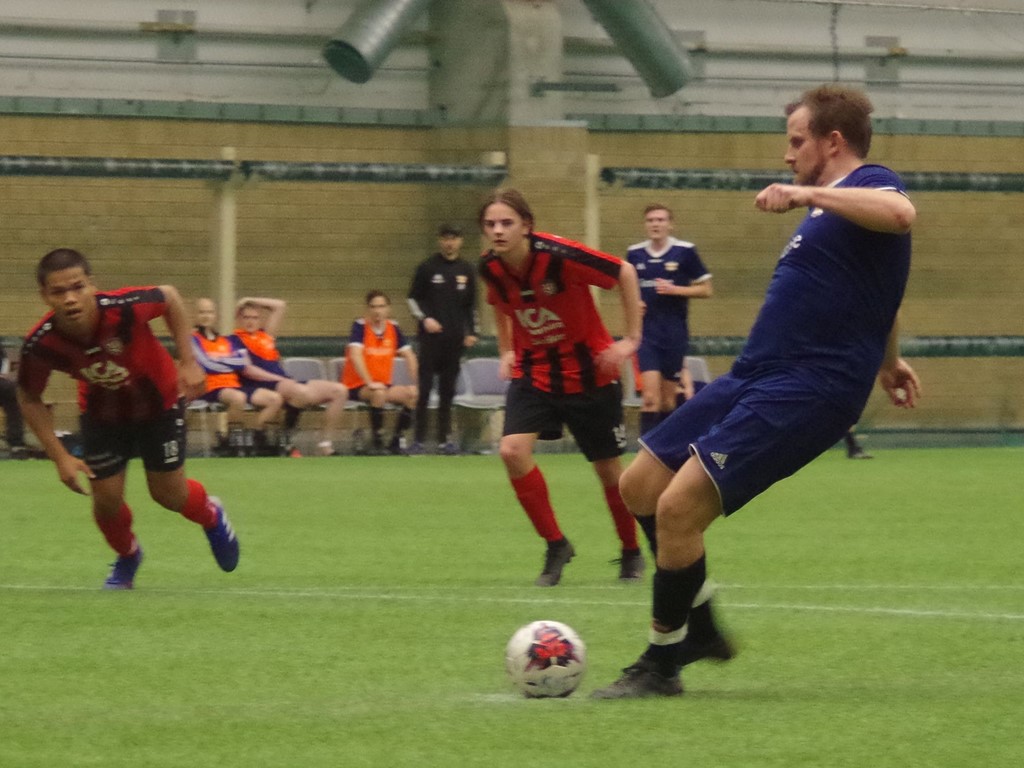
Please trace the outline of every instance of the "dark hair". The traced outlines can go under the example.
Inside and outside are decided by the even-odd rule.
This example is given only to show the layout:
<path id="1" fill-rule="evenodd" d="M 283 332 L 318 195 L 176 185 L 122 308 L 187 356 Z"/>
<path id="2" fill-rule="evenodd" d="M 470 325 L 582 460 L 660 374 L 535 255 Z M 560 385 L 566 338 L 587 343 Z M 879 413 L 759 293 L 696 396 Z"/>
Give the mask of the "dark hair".
<path id="1" fill-rule="evenodd" d="M 534 224 L 534 216 L 529 206 L 521 192 L 513 188 L 498 188 L 485 197 L 479 210 L 478 223 L 482 226 L 486 210 L 491 205 L 497 203 L 504 204 L 513 209 L 528 225 L 532 231 Z"/>
<path id="2" fill-rule="evenodd" d="M 80 267 L 87 276 L 92 276 L 91 267 L 85 256 L 76 250 L 67 248 L 60 248 L 47 253 L 40 261 L 37 267 L 36 275 L 39 286 L 44 287 L 49 274 L 71 268 Z"/>
<path id="3" fill-rule="evenodd" d="M 673 212 L 668 206 L 658 203 L 650 203 L 644 209 L 643 214 L 646 218 L 646 215 L 653 211 L 663 210 L 667 212 L 670 220 L 673 219 Z"/>
<path id="4" fill-rule="evenodd" d="M 383 290 L 377 289 L 373 289 L 366 294 L 365 302 L 368 306 L 375 298 L 383 297 L 390 306 L 391 302 L 389 297 Z"/>
<path id="5" fill-rule="evenodd" d="M 807 107 L 810 113 L 809 128 L 812 135 L 821 138 L 836 130 L 841 134 L 853 152 L 862 159 L 867 157 L 872 139 L 872 127 L 870 115 L 873 111 L 873 105 L 865 94 L 859 90 L 835 84 L 828 84 L 806 91 L 797 101 L 787 105 L 785 112 L 787 117 L 801 107 Z"/>
<path id="6" fill-rule="evenodd" d="M 439 237 L 451 236 L 452 237 L 463 237 L 463 232 L 460 226 L 449 223 L 445 223 L 438 227 L 437 233 Z"/>

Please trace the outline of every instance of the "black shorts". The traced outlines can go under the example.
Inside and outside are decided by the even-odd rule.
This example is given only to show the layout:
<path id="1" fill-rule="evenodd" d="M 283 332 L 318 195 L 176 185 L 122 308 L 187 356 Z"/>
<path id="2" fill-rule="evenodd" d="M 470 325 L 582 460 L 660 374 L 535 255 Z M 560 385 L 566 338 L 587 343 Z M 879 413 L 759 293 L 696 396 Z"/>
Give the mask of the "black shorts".
<path id="1" fill-rule="evenodd" d="M 525 378 L 511 381 L 507 396 L 503 435 L 539 434 L 541 440 L 553 440 L 561 438 L 563 425 L 569 429 L 583 454 L 590 462 L 618 457 L 625 452 L 626 442 L 623 416 L 621 383 L 615 382 L 588 393 L 557 395 L 539 390 L 529 384 Z"/>
<path id="2" fill-rule="evenodd" d="M 186 449 L 186 431 L 183 401 L 179 401 L 176 405 L 151 421 L 129 424 L 95 424 L 86 413 L 82 415 L 80 421 L 83 445 L 83 458 L 98 479 L 104 479 L 123 473 L 130 459 L 137 456 L 142 458 L 146 470 L 153 472 L 167 472 L 176 470 L 184 465 Z"/>

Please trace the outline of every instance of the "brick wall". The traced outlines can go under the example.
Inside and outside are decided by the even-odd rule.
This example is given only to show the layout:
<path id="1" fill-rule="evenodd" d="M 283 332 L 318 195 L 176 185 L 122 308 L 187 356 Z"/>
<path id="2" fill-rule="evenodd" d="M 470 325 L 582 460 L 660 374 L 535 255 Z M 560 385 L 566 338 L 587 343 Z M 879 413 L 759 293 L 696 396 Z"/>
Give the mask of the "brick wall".
<path id="1" fill-rule="evenodd" d="M 580 172 L 585 154 L 598 154 L 603 166 L 782 169 L 783 136 L 756 134 L 587 133 L 578 128 L 443 130 L 178 121 L 0 116 L 4 154 L 219 159 L 223 146 L 235 147 L 238 159 L 349 162 L 473 162 L 486 151 L 508 151 L 513 183 L 524 185 L 540 227 L 571 237 L 583 237 Z M 414 265 L 433 249 L 436 223 L 449 218 L 467 227 L 467 254 L 481 246 L 473 232 L 481 188 L 407 184 L 259 182 L 246 182 L 238 189 L 238 293 L 279 296 L 290 303 L 285 335 L 342 335 L 361 308 L 366 289 L 379 286 L 392 295 L 397 320 L 412 331 L 404 297 Z M 101 287 L 172 281 L 187 298 L 214 293 L 218 185 L 199 181 L 15 177 L 0 177 L 0 335 L 20 337 L 41 313 L 32 272 L 39 257 L 54 246 L 75 246 L 91 257 Z M 1024 292 L 1024 194 L 922 192 L 912 195 L 920 213 L 915 230 L 915 262 L 903 315 L 907 334 L 1023 334 L 1024 320 L 1019 304 Z M 643 237 L 641 210 L 654 199 L 675 209 L 677 236 L 694 241 L 715 277 L 716 298 L 694 302 L 692 328 L 697 335 L 744 335 L 757 311 L 775 259 L 797 222 L 797 214 L 774 216 L 754 211 L 752 192 L 627 190 L 612 187 L 599 190 L 601 247 L 616 254 Z M 877 136 L 872 158 L 902 171 L 1024 172 L 1024 141 L 1012 138 L 912 136 Z M 957 393 L 958 406 L 949 402 L 923 419 L 1022 419 L 1021 389 L 1000 378 L 1013 367 L 998 360 L 980 367 L 937 360 L 920 365 L 937 379 L 929 387 Z M 960 412 L 981 370 L 995 382 L 986 388 L 996 399 Z M 610 327 L 618 329 L 617 302 L 605 300 Z"/>

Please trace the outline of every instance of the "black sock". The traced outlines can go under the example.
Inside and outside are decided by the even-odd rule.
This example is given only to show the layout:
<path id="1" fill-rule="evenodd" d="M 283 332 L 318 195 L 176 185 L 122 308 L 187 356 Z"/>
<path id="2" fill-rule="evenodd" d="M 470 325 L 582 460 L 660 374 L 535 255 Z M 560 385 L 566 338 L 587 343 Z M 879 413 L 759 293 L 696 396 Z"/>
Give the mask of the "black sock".
<path id="1" fill-rule="evenodd" d="M 295 429 L 302 411 L 294 406 L 290 405 L 285 406 L 284 426 L 286 430 L 290 431 Z"/>
<path id="2" fill-rule="evenodd" d="M 711 607 L 711 600 L 709 599 L 704 602 L 692 607 L 687 622 L 687 639 L 699 643 L 707 642 L 715 638 L 720 634 L 714 622 Z"/>
<path id="3" fill-rule="evenodd" d="M 639 426 L 641 435 L 645 434 L 659 424 L 661 419 L 661 414 L 658 412 L 650 412 L 642 411 L 640 414 L 640 421 Z"/>
<path id="4" fill-rule="evenodd" d="M 657 556 L 656 518 L 653 514 L 649 516 L 636 516 L 637 523 L 647 539 L 651 553 Z"/>
<path id="5" fill-rule="evenodd" d="M 384 414 L 384 409 L 370 406 L 369 411 L 371 430 L 374 432 L 378 432 L 383 428 Z"/>
<path id="6" fill-rule="evenodd" d="M 403 407 L 399 414 L 395 430 L 395 437 L 398 438 L 408 429 L 412 422 L 412 412 L 408 407 Z"/>
<path id="7" fill-rule="evenodd" d="M 706 578 L 706 558 L 703 554 L 698 560 L 688 567 L 677 570 L 669 570 L 658 567 L 654 577 L 653 619 L 669 631 L 674 631 L 683 627 L 686 622 L 692 605 Z"/>
<path id="8" fill-rule="evenodd" d="M 678 632 L 686 623 L 694 600 L 703 585 L 706 577 L 706 560 L 703 554 L 696 562 L 685 568 L 677 570 L 669 570 L 658 567 L 655 573 L 653 584 L 653 620 L 670 632 Z M 674 674 L 679 670 L 676 662 L 678 643 L 667 645 L 659 645 L 651 643 L 643 656 L 649 660 L 655 662 L 659 672 L 667 676 Z"/>
<path id="9" fill-rule="evenodd" d="M 369 411 L 370 422 L 374 445 L 378 447 L 382 445 L 383 435 L 384 409 L 370 406 Z"/>

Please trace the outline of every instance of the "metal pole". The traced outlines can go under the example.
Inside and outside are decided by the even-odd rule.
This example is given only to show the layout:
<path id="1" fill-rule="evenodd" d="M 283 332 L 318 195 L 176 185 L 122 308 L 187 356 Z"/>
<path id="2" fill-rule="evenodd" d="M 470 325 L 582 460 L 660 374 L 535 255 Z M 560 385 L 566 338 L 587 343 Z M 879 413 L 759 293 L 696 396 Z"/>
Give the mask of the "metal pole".
<path id="1" fill-rule="evenodd" d="M 218 212 L 215 261 L 217 266 L 215 284 L 218 305 L 220 332 L 231 332 L 236 297 L 237 255 L 237 199 L 238 179 L 234 176 L 218 186 Z M 221 151 L 222 159 L 232 161 L 236 160 L 236 151 L 234 147 L 223 147 Z"/>

